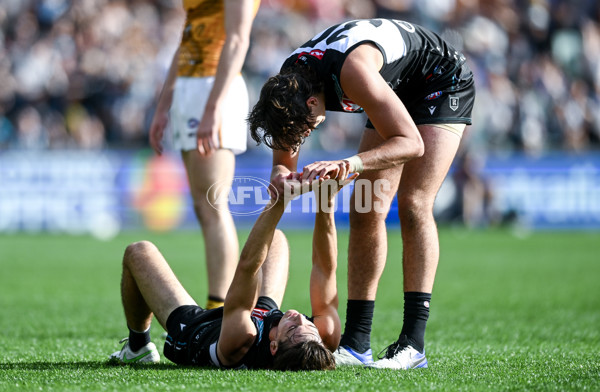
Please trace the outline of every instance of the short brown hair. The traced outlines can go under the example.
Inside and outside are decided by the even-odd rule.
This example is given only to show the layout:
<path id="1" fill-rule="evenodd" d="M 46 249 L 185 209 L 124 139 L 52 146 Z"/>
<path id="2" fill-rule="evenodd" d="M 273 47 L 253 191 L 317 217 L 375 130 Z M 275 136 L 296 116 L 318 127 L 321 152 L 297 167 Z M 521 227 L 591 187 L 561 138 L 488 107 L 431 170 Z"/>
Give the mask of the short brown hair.
<path id="1" fill-rule="evenodd" d="M 311 127 L 315 121 L 305 101 L 323 90 L 323 84 L 309 68 L 301 66 L 295 66 L 284 70 L 279 74 L 268 79 L 262 88 L 259 99 L 248 118 L 249 126 L 252 138 L 259 144 L 263 143 L 272 149 L 297 151 L 298 147 L 303 143 L 305 131 Z"/>
<path id="2" fill-rule="evenodd" d="M 314 340 L 299 342 L 301 343 L 285 344 L 289 342 L 282 342 L 274 356 L 273 367 L 274 370 L 292 371 L 309 370 L 334 370 L 336 366 L 333 354 L 321 343 Z"/>

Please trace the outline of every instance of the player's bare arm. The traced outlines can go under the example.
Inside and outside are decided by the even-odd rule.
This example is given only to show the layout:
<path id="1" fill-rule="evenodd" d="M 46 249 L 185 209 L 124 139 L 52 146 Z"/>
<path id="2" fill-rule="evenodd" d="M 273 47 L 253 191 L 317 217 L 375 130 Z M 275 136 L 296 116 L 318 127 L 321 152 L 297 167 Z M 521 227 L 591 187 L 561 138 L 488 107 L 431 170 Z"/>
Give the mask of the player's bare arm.
<path id="1" fill-rule="evenodd" d="M 179 52 L 179 48 L 174 55 L 165 81 L 159 99 L 149 132 L 149 138 L 150 144 L 154 151 L 159 155 L 161 155 L 163 151 L 162 139 L 163 139 L 165 129 L 168 123 L 169 117 L 168 113 L 172 103 L 174 87 L 177 74 Z"/>
<path id="2" fill-rule="evenodd" d="M 270 201 L 255 223 L 241 253 L 239 262 L 225 301 L 222 327 L 217 350 L 221 362 L 226 366 L 232 366 L 240 361 L 253 343 L 257 333 L 250 316 L 258 298 L 259 292 L 262 282 L 262 275 L 261 268 L 266 258 L 273 239 L 276 227 L 282 216 L 287 203 L 292 200 L 281 197 Z M 301 187 L 296 179 L 300 176 L 296 173 L 290 173 L 287 180 L 295 187 L 297 196 L 310 190 L 309 186 Z"/>
<path id="3" fill-rule="evenodd" d="M 225 300 L 222 328 L 217 349 L 220 361 L 227 366 L 233 366 L 242 359 L 254 341 L 257 332 L 250 316 L 258 298 L 258 295 L 262 280 L 261 267 L 265 260 L 271 244 L 276 227 L 285 209 L 285 205 L 282 198 L 276 201 L 271 201 L 272 205 L 267 206 L 256 222 L 241 253 L 239 263 Z"/>
<path id="4" fill-rule="evenodd" d="M 198 144 L 198 150 L 202 155 L 209 154 L 219 148 L 218 134 L 221 126 L 221 105 L 233 80 L 241 71 L 249 45 L 250 33 L 254 16 L 254 0 L 225 0 L 225 19 L 226 39 L 222 49 L 213 85 L 204 110 L 204 114 L 199 124 L 197 132 Z"/>
<path id="5" fill-rule="evenodd" d="M 318 205 L 329 207 L 325 209 L 319 208 L 315 218 L 313 241 L 312 267 L 310 281 L 310 293 L 312 312 L 315 324 L 326 347 L 332 351 L 336 349 L 339 343 L 341 335 L 341 324 L 338 313 L 338 295 L 336 279 L 337 257 L 337 235 L 333 211 L 334 198 L 342 187 L 353 180 L 358 175 L 354 175 L 349 179 L 342 182 L 331 180 L 320 183 L 318 188 L 314 189 L 317 194 Z"/>
<path id="6" fill-rule="evenodd" d="M 299 149 L 297 151 L 287 150 L 273 150 L 273 165 L 271 175 L 271 185 L 275 188 L 276 192 L 271 192 L 271 196 L 274 198 L 285 194 L 286 179 L 291 172 L 296 172 L 298 159 Z"/>
<path id="7" fill-rule="evenodd" d="M 360 155 L 364 166 L 364 170 L 383 169 L 398 165 L 414 158 L 422 156 L 424 152 L 424 144 L 416 125 L 402 102 L 378 72 L 383 64 L 382 52 L 370 43 L 360 46 L 349 54 L 341 70 L 341 86 L 350 98 L 364 109 L 377 131 L 385 141 L 379 146 Z"/>
<path id="8" fill-rule="evenodd" d="M 416 126 L 402 102 L 379 74 L 383 61 L 383 57 L 380 51 L 372 44 L 363 44 L 351 52 L 345 61 L 340 74 L 340 82 L 344 91 L 349 98 L 364 109 L 374 126 L 385 142 L 373 149 L 358 154 L 362 162 L 362 170 L 376 170 L 389 168 L 403 163 L 409 160 L 424 155 L 424 144 Z M 346 161 L 321 161 L 305 166 L 302 177 L 310 181 L 317 177 L 329 174 L 333 178 L 341 178 L 339 173 L 344 174 L 343 167 L 352 172 L 351 165 Z"/>

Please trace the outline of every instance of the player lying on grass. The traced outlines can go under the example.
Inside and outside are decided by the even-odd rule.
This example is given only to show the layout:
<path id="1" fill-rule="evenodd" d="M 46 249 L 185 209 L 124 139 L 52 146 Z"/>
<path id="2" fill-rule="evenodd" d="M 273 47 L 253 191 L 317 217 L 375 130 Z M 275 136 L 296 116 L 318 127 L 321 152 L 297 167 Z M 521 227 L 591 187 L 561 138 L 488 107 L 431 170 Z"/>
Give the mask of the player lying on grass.
<path id="1" fill-rule="evenodd" d="M 201 308 L 181 285 L 161 253 L 152 243 L 145 241 L 133 243 L 126 248 L 123 260 L 121 291 L 125 316 L 130 333 L 124 348 L 110 356 L 112 361 L 123 363 L 157 363 L 160 357 L 155 345 L 150 341 L 149 331 L 153 314 L 168 333 L 164 348 L 164 355 L 176 364 L 228 368 L 254 368 L 288 370 L 326 370 L 335 368 L 335 361 L 331 352 L 337 348 L 341 335 L 341 325 L 337 310 L 338 302 L 336 279 L 337 253 L 336 232 L 332 209 L 318 211 L 315 219 L 310 294 L 312 317 L 308 318 L 294 309 L 283 313 L 278 308 L 282 301 L 287 281 L 289 254 L 286 238 L 276 227 L 286 207 L 289 197 L 280 197 L 266 206 L 254 225 L 242 251 L 232 284 L 227 294 L 224 307 L 208 310 Z M 335 195 L 341 187 L 336 180 L 323 183 L 321 179 L 320 192 L 315 192 L 318 200 L 321 193 L 327 205 L 331 206 Z M 297 196 L 308 190 L 308 184 L 299 188 L 299 174 L 293 173 L 287 178 L 288 193 Z"/>

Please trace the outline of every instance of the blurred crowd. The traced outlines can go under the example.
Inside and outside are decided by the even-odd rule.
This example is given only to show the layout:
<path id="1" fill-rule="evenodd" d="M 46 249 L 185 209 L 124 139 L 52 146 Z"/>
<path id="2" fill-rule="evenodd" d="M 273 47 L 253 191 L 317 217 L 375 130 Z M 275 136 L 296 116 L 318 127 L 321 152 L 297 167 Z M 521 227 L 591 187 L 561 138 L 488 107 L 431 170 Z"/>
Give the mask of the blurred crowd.
<path id="1" fill-rule="evenodd" d="M 293 49 L 327 26 L 347 19 L 381 17 L 404 19 L 435 30 L 466 55 L 476 77 L 477 97 L 472 127 L 465 134 L 464 147 L 477 151 L 523 151 L 532 154 L 553 150 L 580 151 L 598 150 L 600 146 L 600 1 L 590 0 L 263 0 L 253 28 L 251 48 L 244 69 L 253 102 L 266 78 L 278 71 L 282 62 Z M 71 148 L 92 149 L 147 146 L 147 134 L 154 107 L 174 51 L 179 41 L 184 15 L 178 0 L 0 0 L 0 148 L 55 149 Z M 315 147 L 329 150 L 355 148 L 364 122 L 355 115 L 330 114 L 325 129 L 309 142 Z"/>

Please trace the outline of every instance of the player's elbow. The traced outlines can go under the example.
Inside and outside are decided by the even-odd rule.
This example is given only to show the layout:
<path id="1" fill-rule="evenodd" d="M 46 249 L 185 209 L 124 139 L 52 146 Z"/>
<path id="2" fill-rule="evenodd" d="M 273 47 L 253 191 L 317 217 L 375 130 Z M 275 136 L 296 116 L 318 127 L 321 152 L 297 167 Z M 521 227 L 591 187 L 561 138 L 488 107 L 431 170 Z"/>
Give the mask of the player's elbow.
<path id="1" fill-rule="evenodd" d="M 414 136 L 407 136 L 401 137 L 399 136 L 394 138 L 393 142 L 390 143 L 390 151 L 394 151 L 393 155 L 390 160 L 394 166 L 414 159 L 422 157 L 424 155 L 425 149 L 423 141 L 419 133 Z"/>
<path id="2" fill-rule="evenodd" d="M 325 346 L 331 351 L 335 351 L 339 345 L 341 338 L 341 323 L 338 316 L 332 319 L 327 323 L 326 323 L 320 331 L 321 337 Z"/>
<path id="3" fill-rule="evenodd" d="M 258 263 L 256 258 L 248 252 L 242 251 L 239 260 L 238 264 L 236 268 L 236 275 L 240 275 L 248 277 L 253 276 L 257 274 L 260 268 L 261 263 Z"/>
<path id="4" fill-rule="evenodd" d="M 233 35 L 229 36 L 227 40 L 229 45 L 236 50 L 241 52 L 245 54 L 250 44 L 250 40 L 248 36 L 241 34 L 231 34 Z"/>
<path id="5" fill-rule="evenodd" d="M 425 148 L 423 140 L 420 138 L 419 137 L 419 142 L 417 147 L 415 157 L 418 158 L 422 157 L 423 156 L 425 152 Z"/>
<path id="6" fill-rule="evenodd" d="M 413 159 L 422 157 L 423 156 L 425 152 L 425 148 L 423 140 L 418 132 L 415 137 L 411 138 L 410 141 L 408 148 L 409 149 L 408 154 L 407 153 L 409 159 Z"/>

